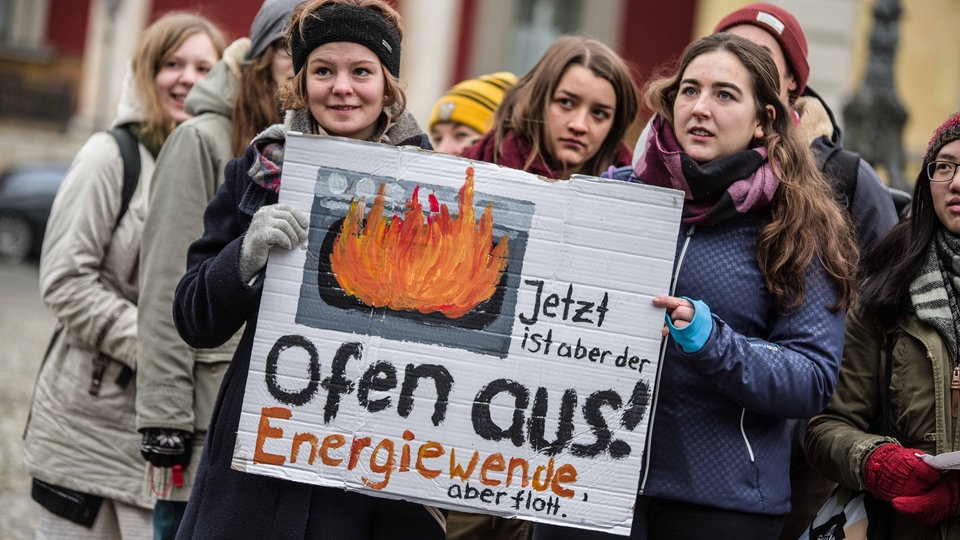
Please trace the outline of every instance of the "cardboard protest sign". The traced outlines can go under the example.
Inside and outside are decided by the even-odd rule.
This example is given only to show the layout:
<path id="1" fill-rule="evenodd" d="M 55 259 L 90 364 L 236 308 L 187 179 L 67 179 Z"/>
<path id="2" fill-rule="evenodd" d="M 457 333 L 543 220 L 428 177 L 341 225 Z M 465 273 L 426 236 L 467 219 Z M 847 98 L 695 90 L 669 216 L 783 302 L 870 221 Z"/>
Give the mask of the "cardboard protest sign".
<path id="1" fill-rule="evenodd" d="M 658 363 L 664 311 L 652 307 L 651 297 L 668 291 L 682 203 L 681 192 L 589 177 L 551 183 L 523 172 L 435 153 L 334 138 L 288 135 L 280 198 L 311 216 L 307 245 L 270 253 L 233 466 L 247 472 L 463 510 L 629 534 Z"/>

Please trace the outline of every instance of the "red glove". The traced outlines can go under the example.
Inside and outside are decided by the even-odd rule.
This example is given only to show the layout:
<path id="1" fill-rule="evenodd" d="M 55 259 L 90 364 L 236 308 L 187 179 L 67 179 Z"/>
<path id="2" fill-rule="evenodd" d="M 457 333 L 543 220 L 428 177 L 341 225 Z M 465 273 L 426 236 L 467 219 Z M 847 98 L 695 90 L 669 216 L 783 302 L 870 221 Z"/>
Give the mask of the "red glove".
<path id="1" fill-rule="evenodd" d="M 943 474 L 940 481 L 930 490 L 925 493 L 914 496 L 903 496 L 894 498 L 890 503 L 898 512 L 926 525 L 936 524 L 957 512 L 960 501 L 960 483 L 956 474 Z"/>
<path id="2" fill-rule="evenodd" d="M 866 488 L 878 499 L 889 501 L 902 496 L 910 497 L 925 494 L 938 483 L 942 475 L 940 471 L 930 466 L 914 454 L 924 452 L 914 449 L 908 449 L 893 443 L 887 443 L 879 447 L 870 455 L 865 464 L 863 477 Z"/>

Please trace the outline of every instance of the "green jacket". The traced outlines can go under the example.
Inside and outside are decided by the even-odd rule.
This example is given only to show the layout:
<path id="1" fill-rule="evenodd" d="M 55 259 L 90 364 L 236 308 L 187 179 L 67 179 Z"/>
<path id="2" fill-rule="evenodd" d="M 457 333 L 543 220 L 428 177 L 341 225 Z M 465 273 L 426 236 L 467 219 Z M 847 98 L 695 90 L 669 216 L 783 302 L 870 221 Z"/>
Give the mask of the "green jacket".
<path id="1" fill-rule="evenodd" d="M 894 439 L 867 433 L 868 428 L 880 415 L 882 387 L 886 382 L 885 370 L 892 341 L 892 374 L 890 386 L 891 417 L 904 439 L 899 441 L 904 447 L 918 449 L 931 455 L 960 450 L 956 419 L 950 415 L 950 385 L 954 364 L 944 341 L 932 327 L 918 319 L 912 311 L 902 316 L 893 331 L 886 333 L 858 306 L 848 312 L 843 360 L 836 390 L 827 408 L 810 421 L 806 436 L 806 453 L 809 464 L 827 477 L 848 488 L 864 490 L 862 472 L 865 461 L 876 447 Z M 904 517 L 895 521 L 892 539 L 960 539 L 960 522 L 956 515 L 936 526 L 926 527 Z"/>
<path id="2" fill-rule="evenodd" d="M 192 89 L 184 106 L 193 117 L 177 127 L 166 141 L 158 158 L 149 196 L 150 210 L 144 226 L 140 255 L 140 310 L 138 323 L 137 428 L 162 427 L 194 432 L 194 445 L 191 463 L 184 472 L 184 486 L 169 488 L 170 469 L 159 469 L 146 477 L 157 492 L 166 492 L 162 499 L 187 500 L 220 383 L 239 340 L 239 334 L 217 349 L 193 349 L 180 339 L 171 316 L 175 289 L 185 270 L 187 249 L 203 232 L 203 214 L 209 200 L 224 181 L 223 168 L 231 158 L 232 110 L 237 91 L 240 63 L 251 42 L 242 37 L 225 50 L 222 58 L 207 77 Z"/>

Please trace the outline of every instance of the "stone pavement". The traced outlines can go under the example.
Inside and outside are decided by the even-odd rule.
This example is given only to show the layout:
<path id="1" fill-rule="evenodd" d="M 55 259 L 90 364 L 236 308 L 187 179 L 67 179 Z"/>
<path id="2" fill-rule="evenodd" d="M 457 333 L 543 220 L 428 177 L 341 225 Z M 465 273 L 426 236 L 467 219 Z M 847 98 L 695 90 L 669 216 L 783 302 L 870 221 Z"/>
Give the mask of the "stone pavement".
<path id="1" fill-rule="evenodd" d="M 22 436 L 35 379 L 44 352 L 55 325 L 55 319 L 43 305 L 39 296 L 37 260 L 14 266 L 0 266 L 0 375 L 0 460 L 0 537 L 4 540 L 26 540 L 34 538 L 39 507 L 29 498 L 30 480 L 22 468 Z M 16 163 L 58 162 L 69 163 L 87 137 L 79 137 L 24 124 L 0 123 L 0 171 Z"/>
<path id="2" fill-rule="evenodd" d="M 35 378 L 56 321 L 40 300 L 38 286 L 38 270 L 35 260 L 15 266 L 0 266 L 0 374 L 0 435 L 0 538 L 7 540 L 25 540 L 34 538 L 38 507 L 29 497 L 30 480 L 22 468 L 22 434 L 25 425 Z"/>

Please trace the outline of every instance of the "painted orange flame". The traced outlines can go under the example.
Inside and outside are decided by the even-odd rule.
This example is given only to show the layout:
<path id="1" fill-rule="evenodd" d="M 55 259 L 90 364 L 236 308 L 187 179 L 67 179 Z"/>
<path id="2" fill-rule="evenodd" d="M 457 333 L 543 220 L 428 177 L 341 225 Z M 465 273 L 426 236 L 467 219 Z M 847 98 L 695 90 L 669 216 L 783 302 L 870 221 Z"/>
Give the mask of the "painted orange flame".
<path id="1" fill-rule="evenodd" d="M 493 247 L 492 226 L 492 203 L 487 205 L 478 224 L 473 210 L 474 187 L 474 172 L 471 166 L 466 171 L 466 179 L 458 194 L 459 217 L 451 217 L 447 205 L 440 205 L 432 193 L 429 197 L 431 211 L 425 223 L 417 187 L 406 203 L 405 216 L 384 216 L 385 184 L 381 184 L 368 217 L 364 220 L 364 199 L 352 201 L 330 256 L 332 270 L 343 291 L 370 306 L 427 313 L 439 312 L 450 318 L 459 318 L 493 295 L 507 264 L 508 256 L 508 238 L 504 235 Z"/>

